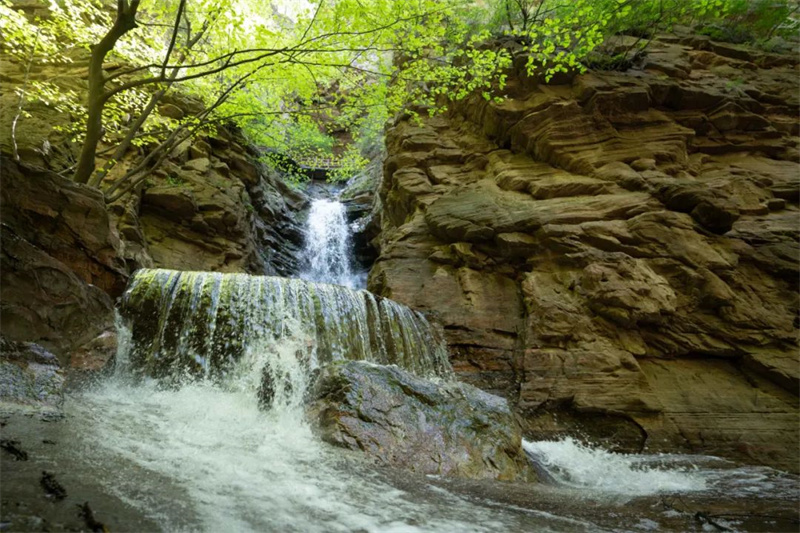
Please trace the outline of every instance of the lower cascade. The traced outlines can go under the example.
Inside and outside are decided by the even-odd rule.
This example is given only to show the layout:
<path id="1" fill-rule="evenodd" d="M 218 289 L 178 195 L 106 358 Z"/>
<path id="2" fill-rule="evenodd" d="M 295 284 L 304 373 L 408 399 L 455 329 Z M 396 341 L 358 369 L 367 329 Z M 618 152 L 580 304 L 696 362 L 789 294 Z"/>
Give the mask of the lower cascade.
<path id="1" fill-rule="evenodd" d="M 119 304 L 118 345 L 115 373 L 96 386 L 66 396 L 63 421 L 41 422 L 27 414 L 3 417 L 4 435 L 14 435 L 5 446 L 24 448 L 30 460 L 3 463 L 4 475 L 32 478 L 37 492 L 45 470 L 66 486 L 64 500 L 56 504 L 36 492 L 21 508 L 4 508 L 3 518 L 15 525 L 11 530 L 40 531 L 45 528 L 30 515 L 52 516 L 55 508 L 73 509 L 91 502 L 93 530 L 102 530 L 93 520 L 105 521 L 111 530 L 145 531 L 438 532 L 576 532 L 678 530 L 695 521 L 708 498 L 765 513 L 800 498 L 797 478 L 763 467 L 740 467 L 712 457 L 622 455 L 584 446 L 570 439 L 554 442 L 522 442 L 519 430 L 505 430 L 513 416 L 504 400 L 450 379 L 452 372 L 441 333 L 420 314 L 390 300 L 340 286 L 289 279 L 238 274 L 142 270 L 135 274 Z M 454 471 L 490 467 L 497 471 L 516 468 L 515 449 L 525 449 L 542 482 L 507 484 L 480 476 L 455 481 L 440 475 L 411 475 L 414 464 L 438 468 L 452 461 Z M 731 530 L 748 530 L 746 519 L 713 517 L 714 523 Z M 792 517 L 769 517 L 774 530 L 792 530 Z M 57 517 L 56 530 L 83 530 L 88 526 Z M 372 461 L 382 456 L 401 468 L 378 469 Z M 628 515 L 617 512 L 620 505 L 630 506 Z"/>
<path id="2" fill-rule="evenodd" d="M 271 347 L 292 342 L 298 346 L 295 355 L 311 372 L 321 364 L 338 360 L 360 360 L 383 364 L 393 364 L 422 376 L 450 377 L 452 373 L 443 337 L 421 314 L 390 300 L 365 291 L 355 291 L 341 286 L 286 278 L 216 273 L 145 269 L 137 271 L 122 299 L 120 313 L 131 337 L 128 359 L 135 371 L 154 377 L 219 377 L 232 370 L 236 362 L 254 351 L 269 351 Z"/>

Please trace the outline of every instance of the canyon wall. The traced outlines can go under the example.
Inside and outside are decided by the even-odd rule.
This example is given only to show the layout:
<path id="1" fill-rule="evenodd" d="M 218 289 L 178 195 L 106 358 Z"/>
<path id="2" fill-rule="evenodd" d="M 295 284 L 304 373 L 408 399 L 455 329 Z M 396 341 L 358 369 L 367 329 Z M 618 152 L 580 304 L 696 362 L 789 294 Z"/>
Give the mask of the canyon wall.
<path id="1" fill-rule="evenodd" d="M 25 67 L 0 54 L 0 234 L 3 242 L 0 269 L 0 317 L 3 335 L 10 340 L 36 342 L 57 355 L 62 364 L 103 365 L 114 349 L 107 334 L 114 330 L 114 299 L 122 293 L 133 270 L 144 267 L 286 275 L 296 271 L 297 253 L 303 241 L 299 216 L 308 200 L 259 162 L 259 154 L 236 129 L 220 127 L 212 134 L 199 136 L 178 146 L 167 160 L 126 196 L 110 205 L 99 190 L 69 180 L 79 146 L 54 126 L 68 126 L 68 116 L 43 102 L 26 102 L 13 139 L 11 125 L 18 111 L 16 91 L 25 84 Z M 78 57 L 68 65 L 35 65 L 30 74 L 31 80 L 57 80 L 63 90 L 86 91 L 87 57 Z M 168 96 L 159 111 L 163 116 L 181 117 L 202 111 L 197 103 L 177 94 Z M 105 178 L 103 189 L 155 146 L 147 145 L 131 150 Z M 92 361 L 98 344 L 104 346 L 102 361 Z M 15 142 L 19 159 L 13 156 Z M 99 157 L 98 167 L 106 162 Z"/>
<path id="2" fill-rule="evenodd" d="M 798 277 L 800 273 L 800 198 L 798 56 L 767 53 L 687 35 L 660 37 L 652 43 L 641 66 L 624 72 L 591 72 L 542 83 L 518 74 L 511 78 L 508 100 L 498 104 L 476 97 L 455 105 L 448 115 L 414 121 L 402 117 L 387 131 L 387 156 L 380 192 L 382 230 L 374 242 L 381 252 L 368 278 L 370 290 L 431 314 L 443 323 L 458 377 L 511 400 L 530 438 L 575 433 L 625 449 L 674 450 L 723 454 L 797 471 L 798 425 Z"/>

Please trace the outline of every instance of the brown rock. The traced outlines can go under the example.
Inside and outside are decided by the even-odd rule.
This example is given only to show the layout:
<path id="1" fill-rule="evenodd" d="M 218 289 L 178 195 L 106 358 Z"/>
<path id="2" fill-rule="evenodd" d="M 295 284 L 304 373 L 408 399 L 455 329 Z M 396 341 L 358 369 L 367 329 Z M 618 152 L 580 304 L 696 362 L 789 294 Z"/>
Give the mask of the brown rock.
<path id="1" fill-rule="evenodd" d="M 781 198 L 774 198 L 768 200 L 767 204 L 767 208 L 771 211 L 778 211 L 784 209 L 786 206 L 786 201 Z"/>
<path id="2" fill-rule="evenodd" d="M 127 276 L 124 266 L 118 258 L 120 243 L 118 235 L 113 231 L 102 195 L 99 191 L 63 178 L 52 172 L 20 166 L 4 157 L 0 163 L 0 201 L 2 205 L 0 220 L 7 225 L 21 238 L 36 246 L 71 270 L 86 282 L 101 288 L 116 296 L 124 290 Z"/>
<path id="3" fill-rule="evenodd" d="M 510 78 L 513 97 L 499 104 L 468 97 L 448 116 L 413 126 L 401 120 L 387 132 L 387 156 L 380 193 L 384 216 L 378 241 L 381 252 L 370 274 L 370 289 L 436 316 L 444 325 L 454 368 L 462 379 L 508 397 L 533 435 L 585 434 L 627 450 L 672 449 L 728 455 L 796 470 L 800 326 L 800 224 L 800 169 L 791 132 L 798 131 L 795 61 L 763 63 L 764 55 L 742 47 L 712 46 L 708 39 L 655 39 L 645 71 L 576 75 L 570 87 L 544 87 Z M 445 164 L 436 162 L 438 150 L 464 154 Z M 731 87 L 730 80 L 741 78 L 742 90 Z"/>
<path id="4" fill-rule="evenodd" d="M 642 172 L 640 171 L 656 170 L 656 161 L 653 159 L 648 159 L 644 158 L 642 159 L 638 159 L 632 162 L 630 166 L 633 170 Z"/>
<path id="5" fill-rule="evenodd" d="M 236 176 L 238 178 L 247 185 L 256 185 L 260 179 L 260 174 L 256 166 L 243 155 L 236 153 L 231 153 L 227 158 L 227 163 Z"/>
<path id="6" fill-rule="evenodd" d="M 623 326 L 632 327 L 640 323 L 658 324 L 675 312 L 677 298 L 667 280 L 657 274 L 643 260 L 635 260 L 623 255 L 621 260 L 610 263 L 592 263 L 584 269 L 580 285 L 581 291 L 588 302 L 589 308 L 600 315 Z"/>
<path id="7" fill-rule="evenodd" d="M 184 164 L 184 168 L 190 170 L 203 174 L 209 170 L 210 166 L 210 160 L 206 157 L 202 157 L 190 160 Z"/>
<path id="8" fill-rule="evenodd" d="M 193 143 L 190 148 L 190 154 L 194 159 L 201 158 L 209 158 L 212 152 L 211 146 L 206 142 L 197 138 Z"/>
<path id="9" fill-rule="evenodd" d="M 190 189 L 184 186 L 178 185 L 164 185 L 149 188 L 142 194 L 142 202 L 143 208 L 150 206 L 163 211 L 178 219 L 191 217 L 198 209 L 197 205 Z"/>
<path id="10" fill-rule="evenodd" d="M 66 364 L 72 348 L 82 344 L 113 325 L 113 304 L 111 298 L 98 287 L 86 283 L 64 264 L 20 237 L 8 226 L 2 225 L 2 254 L 0 258 L 0 311 L 2 315 L 2 333 L 10 340 L 35 342 L 52 351 Z"/>
<path id="11" fill-rule="evenodd" d="M 178 120 L 182 119 L 185 115 L 184 111 L 176 105 L 167 103 L 159 106 L 159 113 L 163 116 Z"/>
<path id="12" fill-rule="evenodd" d="M 85 375 L 91 375 L 99 373 L 109 372 L 113 367 L 117 350 L 117 335 L 116 331 L 107 331 L 102 333 L 87 343 L 72 352 L 70 359 L 70 370 Z"/>

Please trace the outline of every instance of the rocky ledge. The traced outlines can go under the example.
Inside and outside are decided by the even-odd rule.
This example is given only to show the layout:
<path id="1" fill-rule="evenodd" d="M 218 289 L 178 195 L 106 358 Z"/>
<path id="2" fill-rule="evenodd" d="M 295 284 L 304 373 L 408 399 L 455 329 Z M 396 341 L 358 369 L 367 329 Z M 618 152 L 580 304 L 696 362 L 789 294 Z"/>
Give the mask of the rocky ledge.
<path id="1" fill-rule="evenodd" d="M 455 107 L 448 116 L 424 119 L 421 125 L 402 118 L 388 131 L 381 199 L 380 255 L 370 275 L 370 290 L 438 316 L 444 326 L 459 378 L 507 397 L 523 419 L 526 431 L 539 437 L 576 432 L 627 450 L 678 450 L 723 454 L 797 471 L 799 353 L 798 284 L 800 277 L 800 201 L 798 56 L 770 54 L 689 35 L 656 38 L 641 66 L 625 72 L 591 72 L 542 84 L 521 75 L 511 76 L 508 100 L 497 105 L 477 97 Z"/>
<path id="2" fill-rule="evenodd" d="M 20 134 L 20 161 L 10 158 L 9 126 L 0 137 L 0 233 L 3 237 L 0 258 L 0 310 L 3 334 L 13 341 L 32 341 L 53 352 L 65 368 L 72 367 L 85 374 L 104 368 L 114 350 L 114 323 L 113 300 L 123 292 L 130 274 L 138 268 L 155 266 L 168 268 L 287 275 L 297 270 L 297 256 L 303 237 L 298 215 L 308 202 L 304 195 L 287 186 L 279 176 L 258 161 L 259 155 L 233 127 L 220 127 L 212 134 L 188 140 L 174 149 L 167 160 L 126 196 L 108 206 L 101 190 L 70 181 L 68 163 L 75 146 L 50 128 L 59 123 L 56 110 L 43 105 L 35 105 Z M 134 149 L 108 174 L 102 188 L 119 177 L 143 154 Z M 186 113 L 197 112 L 197 104 L 177 97 L 169 109 Z M 67 69 L 57 77 L 79 85 L 86 82 Z M 10 72 L 20 67 L 13 63 L 3 63 Z M 49 149 L 32 149 L 41 144 Z"/>

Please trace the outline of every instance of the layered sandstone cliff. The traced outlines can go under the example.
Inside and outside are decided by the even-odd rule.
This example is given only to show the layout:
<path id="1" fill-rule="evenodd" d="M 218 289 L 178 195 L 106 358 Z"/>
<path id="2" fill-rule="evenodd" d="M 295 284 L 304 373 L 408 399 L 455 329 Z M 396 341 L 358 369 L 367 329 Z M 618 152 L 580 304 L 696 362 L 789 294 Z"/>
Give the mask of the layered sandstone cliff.
<path id="1" fill-rule="evenodd" d="M 509 88 L 511 98 L 498 105 L 474 97 L 446 116 L 427 119 L 420 124 L 401 118 L 389 131 L 380 199 L 383 205 L 378 259 L 371 271 L 369 289 L 434 315 L 444 324 L 454 364 L 462 379 L 505 396 L 513 403 L 532 437 L 577 432 L 630 449 L 676 449 L 732 455 L 798 470 L 798 277 L 800 273 L 800 198 L 798 56 L 770 54 L 690 36 L 668 36 L 654 41 L 642 65 L 626 72 L 591 72 L 546 85 L 516 75 Z"/>

